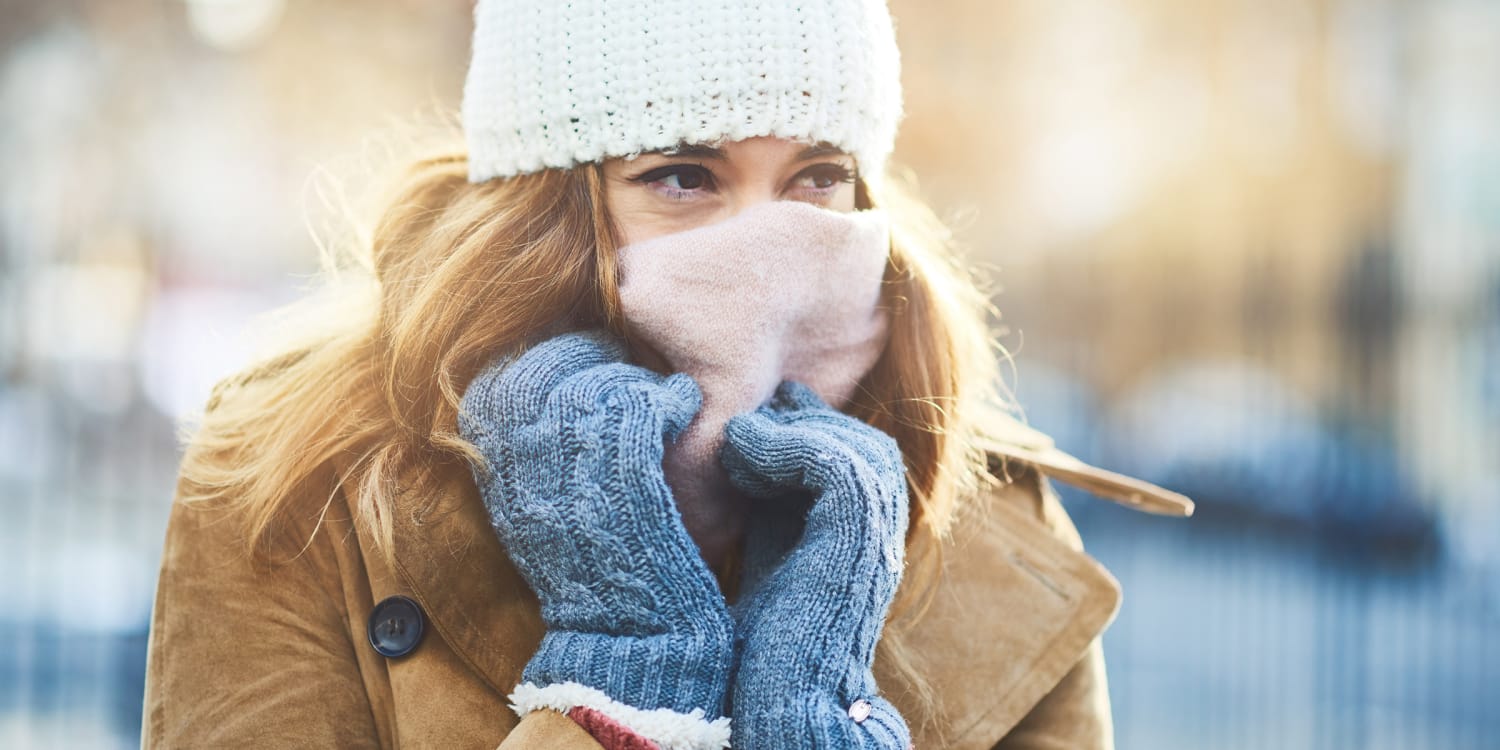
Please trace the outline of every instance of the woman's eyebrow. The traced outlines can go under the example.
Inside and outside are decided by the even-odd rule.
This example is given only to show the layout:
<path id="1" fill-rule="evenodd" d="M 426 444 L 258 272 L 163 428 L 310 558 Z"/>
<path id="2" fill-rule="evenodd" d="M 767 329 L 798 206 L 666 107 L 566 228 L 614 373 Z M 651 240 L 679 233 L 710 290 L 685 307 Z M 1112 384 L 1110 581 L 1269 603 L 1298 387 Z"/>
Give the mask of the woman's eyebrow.
<path id="1" fill-rule="evenodd" d="M 716 147 L 700 144 L 686 144 L 656 152 L 665 157 L 691 157 L 718 160 L 726 160 L 727 156 L 724 151 Z"/>
<path id="2" fill-rule="evenodd" d="M 818 143 L 803 149 L 796 157 L 796 161 L 804 161 L 831 156 L 844 156 L 849 155 L 844 150 L 827 143 Z"/>
<path id="3" fill-rule="evenodd" d="M 720 148 L 703 144 L 685 144 L 678 146 L 653 152 L 664 157 L 685 157 L 715 160 L 726 160 L 729 156 Z M 808 146 L 797 154 L 794 161 L 804 161 L 831 156 L 848 156 L 847 152 L 831 144 L 825 142 Z"/>

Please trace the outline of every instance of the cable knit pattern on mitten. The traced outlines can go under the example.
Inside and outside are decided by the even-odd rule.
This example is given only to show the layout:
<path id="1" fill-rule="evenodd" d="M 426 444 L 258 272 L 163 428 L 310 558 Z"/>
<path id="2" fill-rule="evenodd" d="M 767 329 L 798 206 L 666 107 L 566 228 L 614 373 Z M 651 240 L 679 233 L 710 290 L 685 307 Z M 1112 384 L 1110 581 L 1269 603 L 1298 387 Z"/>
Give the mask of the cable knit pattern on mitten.
<path id="1" fill-rule="evenodd" d="M 663 441 L 679 434 L 701 405 L 701 393 L 687 375 L 664 376 L 625 362 L 623 344 L 604 332 L 567 333 L 536 345 L 517 358 L 502 358 L 476 377 L 463 395 L 460 433 L 480 450 L 489 465 L 475 468 L 476 480 L 496 531 L 513 562 L 537 594 L 546 631 L 540 647 L 523 671 L 523 680 L 538 687 L 575 682 L 603 691 L 609 698 L 639 709 L 663 708 L 712 720 L 722 716 L 732 654 L 731 619 L 715 580 L 683 526 L 662 471 Z"/>
<path id="2" fill-rule="evenodd" d="M 799 540 L 768 575 L 763 555 L 749 555 L 747 590 L 733 608 L 737 634 L 737 664 L 732 701 L 735 748 L 906 748 L 910 742 L 909 728 L 891 703 L 879 696 L 872 671 L 876 643 L 902 574 L 909 511 L 904 459 L 894 438 L 867 423 L 826 406 L 810 388 L 794 381 L 783 381 L 770 404 L 730 419 L 721 458 L 735 485 L 753 497 L 773 498 L 799 492 L 813 496 Z M 756 540 L 782 550 L 787 544 L 773 533 Z"/>

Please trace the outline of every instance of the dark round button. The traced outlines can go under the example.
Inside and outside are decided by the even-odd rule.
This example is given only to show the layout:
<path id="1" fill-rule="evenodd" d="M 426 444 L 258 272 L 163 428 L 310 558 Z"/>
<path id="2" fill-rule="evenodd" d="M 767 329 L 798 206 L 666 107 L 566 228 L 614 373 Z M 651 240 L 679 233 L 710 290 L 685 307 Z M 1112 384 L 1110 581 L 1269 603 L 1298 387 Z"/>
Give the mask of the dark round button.
<path id="1" fill-rule="evenodd" d="M 416 648 L 423 636 L 425 628 L 425 617 L 417 602 L 407 596 L 393 595 L 381 601 L 373 608 L 368 621 L 367 630 L 370 643 L 377 652 L 387 657 L 394 658 L 405 656 Z"/>

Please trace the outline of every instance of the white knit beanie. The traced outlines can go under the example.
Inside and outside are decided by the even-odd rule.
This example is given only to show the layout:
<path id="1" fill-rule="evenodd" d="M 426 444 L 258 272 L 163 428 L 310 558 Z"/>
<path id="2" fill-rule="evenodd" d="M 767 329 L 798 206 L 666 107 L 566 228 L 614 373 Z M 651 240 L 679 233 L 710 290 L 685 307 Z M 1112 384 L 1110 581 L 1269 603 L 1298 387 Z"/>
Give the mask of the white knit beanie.
<path id="1" fill-rule="evenodd" d="M 776 136 L 831 144 L 853 154 L 865 179 L 878 179 L 893 144 L 902 109 L 898 52 L 885 0 L 477 0 L 471 62 L 463 92 L 462 118 L 469 154 L 469 180 L 473 182 L 691 144 L 712 144 L 759 136 Z"/>

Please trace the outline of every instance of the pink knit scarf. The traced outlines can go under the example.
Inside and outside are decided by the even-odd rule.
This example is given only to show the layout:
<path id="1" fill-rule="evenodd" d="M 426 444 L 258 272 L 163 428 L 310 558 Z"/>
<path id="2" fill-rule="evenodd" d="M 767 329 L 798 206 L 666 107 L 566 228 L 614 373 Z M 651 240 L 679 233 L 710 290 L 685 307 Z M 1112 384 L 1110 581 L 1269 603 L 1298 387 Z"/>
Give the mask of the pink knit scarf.
<path id="1" fill-rule="evenodd" d="M 806 383 L 834 408 L 845 408 L 859 381 L 876 363 L 887 342 L 888 315 L 878 303 L 890 246 L 888 218 L 878 209 L 843 213 L 795 201 L 771 201 L 746 208 L 727 220 L 625 246 L 619 249 L 620 295 L 628 332 L 658 350 L 675 371 L 691 374 L 703 392 L 703 408 L 676 441 L 666 446 L 665 472 L 686 526 L 709 558 L 724 550 L 738 532 L 746 501 L 730 485 L 717 456 L 727 419 L 767 402 L 782 378 Z"/>

